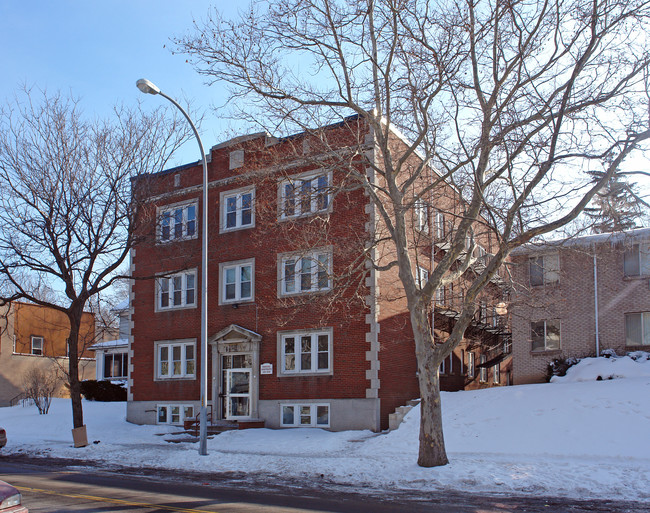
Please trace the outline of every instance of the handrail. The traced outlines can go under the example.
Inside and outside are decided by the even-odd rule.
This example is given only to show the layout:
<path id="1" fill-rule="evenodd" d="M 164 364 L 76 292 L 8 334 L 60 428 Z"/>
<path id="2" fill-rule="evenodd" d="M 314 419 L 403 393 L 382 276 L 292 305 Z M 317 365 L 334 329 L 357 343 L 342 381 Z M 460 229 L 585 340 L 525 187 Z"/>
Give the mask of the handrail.
<path id="1" fill-rule="evenodd" d="M 13 406 L 19 402 L 17 401 L 19 401 L 26 398 L 24 392 L 21 392 L 10 400 L 9 403 L 10 406 Z"/>

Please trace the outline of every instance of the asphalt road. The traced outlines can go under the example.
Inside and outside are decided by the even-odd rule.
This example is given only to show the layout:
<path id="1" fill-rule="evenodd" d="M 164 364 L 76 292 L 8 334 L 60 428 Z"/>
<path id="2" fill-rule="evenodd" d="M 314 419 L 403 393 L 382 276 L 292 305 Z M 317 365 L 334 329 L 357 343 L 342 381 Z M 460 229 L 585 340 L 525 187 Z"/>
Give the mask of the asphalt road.
<path id="1" fill-rule="evenodd" d="M 349 489 L 324 482 L 316 483 L 281 482 L 269 476 L 221 474 L 187 474 L 146 469 L 102 469 L 84 466 L 78 461 L 9 457 L 0 457 L 0 478 L 17 486 L 23 495 L 23 502 L 31 513 L 88 512 L 152 513 L 159 512 L 264 513 L 391 513 L 507 513 L 576 513 L 591 512 L 614 513 L 650 513 L 650 504 L 603 501 L 573 501 L 553 498 L 499 497 L 448 492 L 424 494 L 402 491 L 377 491 Z"/>

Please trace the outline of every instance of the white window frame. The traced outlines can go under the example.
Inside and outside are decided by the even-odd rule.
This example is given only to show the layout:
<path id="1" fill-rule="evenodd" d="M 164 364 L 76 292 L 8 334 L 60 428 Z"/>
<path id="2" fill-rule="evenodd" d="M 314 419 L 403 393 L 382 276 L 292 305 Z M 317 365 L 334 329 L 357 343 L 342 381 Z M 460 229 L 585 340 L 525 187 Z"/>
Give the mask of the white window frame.
<path id="1" fill-rule="evenodd" d="M 468 378 L 475 378 L 476 365 L 475 360 L 475 353 L 473 352 L 467 352 L 468 359 L 467 370 L 467 374 Z"/>
<path id="2" fill-rule="evenodd" d="M 487 368 L 483 366 L 479 368 L 479 382 L 482 383 L 487 383 L 488 379 L 487 372 Z M 487 359 L 486 355 L 481 354 L 483 355 L 480 355 L 480 364 L 482 364 L 486 363 Z"/>
<path id="3" fill-rule="evenodd" d="M 196 239 L 198 236 L 198 201 L 192 200 L 193 201 L 179 203 L 157 207 L 157 238 L 158 243 L 165 244 L 177 241 Z M 176 236 L 176 225 L 178 224 L 177 213 L 180 209 L 181 213 L 180 226 L 180 235 Z M 169 237 L 164 239 L 163 234 L 166 224 L 166 219 L 169 219 Z M 193 232 L 188 235 L 188 229 L 191 221 L 194 227 Z M 194 218 L 190 220 L 189 216 L 190 208 L 193 208 Z M 166 214 L 170 214 L 168 218 Z"/>
<path id="4" fill-rule="evenodd" d="M 219 275 L 220 279 L 219 296 L 219 304 L 228 304 L 248 302 L 254 301 L 255 293 L 255 258 L 237 261 L 222 263 L 219 264 Z M 250 296 L 246 297 L 242 296 L 242 290 L 241 269 L 245 267 L 250 267 Z M 235 298 L 229 299 L 226 296 L 226 286 L 232 283 L 226 282 L 226 275 L 228 271 L 233 269 L 235 270 Z"/>
<path id="5" fill-rule="evenodd" d="M 637 277 L 650 275 L 650 243 L 637 243 L 626 249 L 624 253 L 624 262 L 623 271 L 625 277 Z M 628 270 L 628 262 L 634 264 L 634 270 L 632 271 Z"/>
<path id="6" fill-rule="evenodd" d="M 175 403 L 177 404 L 164 403 L 156 405 L 156 424 L 163 425 L 182 425 L 185 420 L 195 419 L 194 404 L 183 404 Z M 178 407 L 178 422 L 174 422 L 173 417 L 173 409 Z M 160 414 L 163 407 L 165 410 L 165 422 L 160 422 Z M 188 409 L 192 408 L 192 414 L 188 416 Z"/>
<path id="7" fill-rule="evenodd" d="M 422 289 L 427 283 L 429 278 L 429 274 L 428 270 L 420 266 L 418 266 L 417 271 L 417 283 L 420 289 Z"/>
<path id="8" fill-rule="evenodd" d="M 493 383 L 496 384 L 500 384 L 500 364 L 498 363 L 493 366 Z"/>
<path id="9" fill-rule="evenodd" d="M 531 351 L 535 352 L 552 351 L 557 351 L 561 350 L 562 346 L 562 334 L 561 321 L 558 319 L 541 319 L 543 320 L 533 321 L 530 322 L 531 344 Z M 533 348 L 533 324 L 538 324 L 543 322 L 543 340 L 544 344 L 543 348 Z M 558 328 L 559 334 L 558 347 L 549 347 L 548 340 L 548 323 L 556 323 Z"/>
<path id="10" fill-rule="evenodd" d="M 287 331 L 278 332 L 278 363 L 279 375 L 285 376 L 304 375 L 331 375 L 333 372 L 332 366 L 333 360 L 332 350 L 333 346 L 333 328 L 325 328 L 323 329 Z M 318 356 L 325 352 L 319 350 L 318 342 L 320 336 L 327 336 L 327 368 L 318 369 L 319 360 Z M 301 350 L 303 337 L 310 337 L 310 351 L 303 354 L 310 354 L 310 368 L 302 369 L 302 354 Z M 293 339 L 293 352 L 287 352 L 287 344 L 289 339 Z M 287 364 L 288 357 L 293 356 L 293 368 L 287 369 Z"/>
<path id="11" fill-rule="evenodd" d="M 529 272 L 529 280 L 531 287 L 538 287 L 546 285 L 555 285 L 560 283 L 560 260 L 558 252 L 530 256 L 528 260 Z M 533 282 L 533 265 L 542 270 L 541 271 L 541 283 Z M 541 258 L 541 265 L 537 262 Z"/>
<path id="12" fill-rule="evenodd" d="M 197 304 L 198 289 L 197 272 L 196 268 L 182 272 L 159 277 L 155 279 L 155 311 L 157 312 L 180 309 L 191 308 L 196 308 Z M 180 289 L 180 303 L 176 304 L 174 293 Z M 187 301 L 188 290 L 193 290 L 193 299 L 191 303 Z M 163 306 L 163 295 L 167 293 L 167 305 Z M 193 288 L 188 287 L 188 283 L 193 284 Z M 179 283 L 181 289 L 176 288 Z"/>
<path id="13" fill-rule="evenodd" d="M 278 255 L 278 296 L 282 297 L 321 292 L 325 292 L 331 290 L 332 284 L 332 247 L 318 249 L 303 253 L 286 253 Z M 309 276 L 310 284 L 310 288 L 303 289 L 303 276 Z M 326 286 L 320 286 L 321 283 L 322 273 L 327 273 L 327 282 Z M 326 257 L 326 270 L 322 262 L 323 257 Z M 290 271 L 291 267 L 291 262 L 293 262 L 293 272 Z"/>
<path id="14" fill-rule="evenodd" d="M 250 186 L 233 190 L 220 192 L 220 214 L 221 218 L 220 227 L 220 233 L 235 231 L 252 228 L 255 226 L 255 188 Z M 235 197 L 235 226 L 227 226 L 228 216 L 228 200 Z M 243 200 L 244 196 L 250 194 L 250 222 L 244 224 L 242 218 L 244 210 L 243 205 Z"/>
<path id="15" fill-rule="evenodd" d="M 435 235 L 437 240 L 443 240 L 447 234 L 446 235 L 446 230 L 445 217 L 443 212 L 437 211 L 435 213 Z"/>
<path id="16" fill-rule="evenodd" d="M 415 227 L 417 231 L 424 233 L 429 233 L 429 223 L 428 206 L 426 202 L 422 199 L 417 199 L 414 204 L 414 213 Z"/>
<path id="17" fill-rule="evenodd" d="M 104 352 L 102 360 L 103 360 L 101 369 L 102 375 L 102 379 L 116 379 L 116 380 L 128 378 L 128 349 L 122 350 L 113 350 Z M 106 362 L 108 356 L 112 361 L 116 355 L 121 355 L 122 359 L 121 370 L 126 370 L 126 373 L 124 375 L 114 376 L 106 376 Z"/>
<path id="18" fill-rule="evenodd" d="M 40 336 L 31 336 L 30 354 L 38 356 L 44 356 L 44 337 Z M 36 347 L 39 344 L 35 344 L 35 342 L 40 342 L 40 348 Z"/>
<path id="19" fill-rule="evenodd" d="M 155 359 L 155 380 L 163 380 L 196 379 L 197 371 L 196 339 L 188 339 L 186 340 L 177 340 L 157 341 L 154 343 Z M 179 359 L 174 360 L 174 348 L 180 347 Z M 174 363 L 179 361 L 180 369 L 180 373 L 174 373 Z M 188 346 L 192 348 L 192 358 L 188 358 L 187 351 Z M 188 370 L 188 362 L 193 362 L 191 371 Z M 167 358 L 163 359 L 163 352 L 166 352 Z M 166 373 L 164 368 L 166 366 Z"/>
<path id="20" fill-rule="evenodd" d="M 279 220 L 292 219 L 307 216 L 330 212 L 332 207 L 332 196 L 331 192 L 332 182 L 332 172 L 324 169 L 321 169 L 286 178 L 279 182 L 278 195 L 278 216 Z M 327 190 L 324 196 L 326 204 L 324 207 L 319 207 L 319 203 L 323 195 L 318 192 L 320 188 L 319 181 L 320 177 L 326 177 L 327 182 L 325 186 Z M 304 193 L 309 191 L 309 208 L 305 209 Z M 291 208 L 286 205 L 289 201 L 293 202 Z M 290 189 L 292 191 L 291 196 L 287 195 Z"/>
<path id="21" fill-rule="evenodd" d="M 280 403 L 280 427 L 305 427 L 326 428 L 330 428 L 331 405 L 328 403 Z M 318 407 L 323 408 L 323 407 L 327 408 L 327 424 L 318 424 Z M 293 408 L 293 423 L 285 423 L 284 414 L 284 408 Z M 309 423 L 302 423 L 303 418 L 307 416 L 309 414 Z M 304 412 L 303 408 L 309 408 L 309 412 L 308 414 Z"/>
<path id="22" fill-rule="evenodd" d="M 646 346 L 650 345 L 650 312 L 634 312 L 625 314 L 625 342 L 626 346 Z M 640 338 L 641 337 L 640 342 L 631 341 L 632 343 L 629 342 L 629 334 L 628 319 L 632 317 L 639 317 Z"/>

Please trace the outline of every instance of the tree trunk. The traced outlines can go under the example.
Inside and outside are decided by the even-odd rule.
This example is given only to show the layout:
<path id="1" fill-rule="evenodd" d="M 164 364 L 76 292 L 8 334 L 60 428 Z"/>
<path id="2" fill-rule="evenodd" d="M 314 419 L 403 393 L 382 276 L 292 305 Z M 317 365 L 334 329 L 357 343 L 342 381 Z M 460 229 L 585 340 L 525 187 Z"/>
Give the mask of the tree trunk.
<path id="1" fill-rule="evenodd" d="M 441 355 L 435 348 L 432 330 L 429 323 L 428 312 L 427 308 L 422 304 L 411 309 L 411 319 L 416 349 L 421 405 L 418 465 L 426 467 L 442 466 L 448 464 L 444 442 L 440 396 L 439 369 Z"/>
<path id="2" fill-rule="evenodd" d="M 433 371 L 427 370 L 427 387 L 420 387 L 421 395 L 421 402 L 420 406 L 421 410 L 419 444 L 418 465 L 424 467 L 442 466 L 448 464 L 444 441 L 442 421 L 442 413 L 440 397 L 440 389 L 438 372 L 437 368 Z"/>
<path id="3" fill-rule="evenodd" d="M 70 331 L 68 341 L 69 371 L 68 376 L 71 402 L 72 406 L 73 428 L 77 428 L 83 426 L 83 411 L 81 397 L 81 390 L 79 378 L 79 358 L 78 345 L 81 322 L 83 312 L 69 311 L 68 316 L 70 323 Z"/>

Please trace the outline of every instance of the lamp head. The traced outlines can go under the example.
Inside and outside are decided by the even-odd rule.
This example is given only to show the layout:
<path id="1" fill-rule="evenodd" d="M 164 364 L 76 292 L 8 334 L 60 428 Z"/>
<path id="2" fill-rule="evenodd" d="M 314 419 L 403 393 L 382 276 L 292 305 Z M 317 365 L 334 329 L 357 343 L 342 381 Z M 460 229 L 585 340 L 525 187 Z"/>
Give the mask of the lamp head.
<path id="1" fill-rule="evenodd" d="M 139 79 L 136 83 L 137 88 L 142 92 L 147 94 L 158 95 L 161 91 L 157 86 L 150 81 L 146 79 Z"/>

